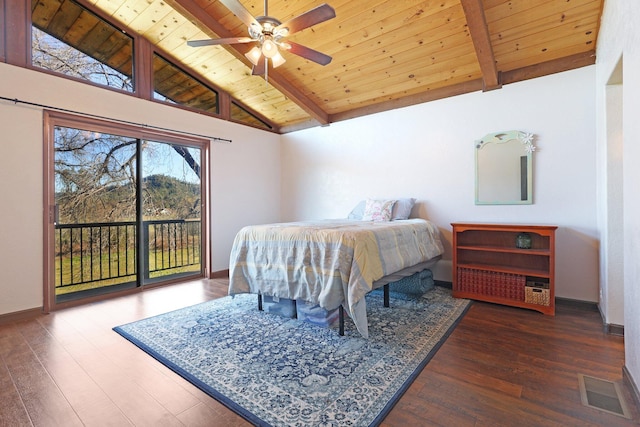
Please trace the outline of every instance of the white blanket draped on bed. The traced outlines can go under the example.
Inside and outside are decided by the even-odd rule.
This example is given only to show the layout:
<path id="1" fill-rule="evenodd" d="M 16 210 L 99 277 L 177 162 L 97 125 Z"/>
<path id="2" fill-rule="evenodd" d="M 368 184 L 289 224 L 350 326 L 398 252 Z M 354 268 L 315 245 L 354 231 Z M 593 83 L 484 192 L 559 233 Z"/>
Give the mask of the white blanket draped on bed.
<path id="1" fill-rule="evenodd" d="M 343 306 L 364 338 L 368 337 L 368 328 L 364 295 L 372 290 L 372 283 L 382 277 L 441 255 L 443 250 L 437 227 L 430 222 L 420 218 L 400 221 L 382 222 L 335 220 L 273 224 L 244 227 L 236 236 L 230 257 L 230 275 L 229 294 L 255 293 L 316 303 L 328 311 Z"/>

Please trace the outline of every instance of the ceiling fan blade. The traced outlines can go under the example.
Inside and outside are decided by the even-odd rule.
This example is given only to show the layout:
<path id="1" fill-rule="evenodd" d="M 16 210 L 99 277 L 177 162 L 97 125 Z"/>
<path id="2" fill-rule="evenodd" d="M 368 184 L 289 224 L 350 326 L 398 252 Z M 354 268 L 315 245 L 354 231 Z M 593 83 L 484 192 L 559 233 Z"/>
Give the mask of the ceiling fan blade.
<path id="1" fill-rule="evenodd" d="M 288 28 L 288 33 L 291 34 L 304 29 L 328 20 L 333 18 L 336 16 L 335 11 L 332 7 L 325 3 L 319 6 L 293 18 L 290 20 L 283 23 L 276 28 L 274 32 L 278 31 L 279 29 Z"/>
<path id="2" fill-rule="evenodd" d="M 266 63 L 265 58 L 263 55 L 258 62 L 258 64 L 253 66 L 252 73 L 252 75 L 261 75 L 265 74 L 265 69 Z"/>
<path id="3" fill-rule="evenodd" d="M 332 57 L 302 45 L 289 41 L 285 42 L 290 46 L 289 52 L 290 52 L 317 63 L 321 65 L 326 65 L 330 63 L 332 59 Z"/>
<path id="4" fill-rule="evenodd" d="M 260 24 L 258 22 L 252 14 L 237 0 L 220 0 L 220 2 L 226 7 L 243 22 L 249 27 L 256 25 L 261 28 Z"/>
<path id="5" fill-rule="evenodd" d="M 234 37 L 230 38 L 209 39 L 201 40 L 196 40 L 188 41 L 187 44 L 192 47 L 196 47 L 213 45 L 230 44 L 248 43 L 254 41 L 254 39 L 247 37 Z"/>

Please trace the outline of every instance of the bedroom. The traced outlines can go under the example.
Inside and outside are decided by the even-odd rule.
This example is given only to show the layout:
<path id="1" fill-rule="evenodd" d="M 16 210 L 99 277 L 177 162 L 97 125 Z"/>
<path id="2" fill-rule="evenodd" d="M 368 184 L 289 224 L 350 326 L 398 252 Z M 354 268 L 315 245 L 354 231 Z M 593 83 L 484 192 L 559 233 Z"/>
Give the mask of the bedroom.
<path id="1" fill-rule="evenodd" d="M 283 135 L 279 135 L 205 117 L 33 71 L 0 64 L 2 96 L 32 100 L 45 104 L 233 139 L 233 144 L 211 144 L 212 271 L 225 270 L 233 237 L 241 225 L 318 217 L 344 217 L 359 200 L 368 197 L 418 197 L 418 215 L 434 220 L 450 243 L 450 222 L 467 220 L 559 224 L 557 269 L 558 297 L 601 303 L 608 324 L 625 326 L 626 366 L 637 385 L 640 381 L 640 314 L 638 310 L 640 274 L 636 269 L 639 208 L 633 193 L 639 172 L 633 166 L 640 155 L 631 135 L 638 135 L 639 94 L 640 56 L 638 49 L 637 13 L 632 2 L 605 2 L 604 20 L 599 33 L 597 64 L 584 68 L 504 86 L 501 90 L 473 93 Z M 0 315 L 28 310 L 42 306 L 42 112 L 2 102 L 0 109 L 5 153 L 0 160 L 3 183 L 0 199 L 13 210 L 3 209 L 1 231 L 3 241 L 0 292 Z M 487 133 L 508 128 L 525 130 L 538 135 L 535 157 L 535 198 L 532 206 L 475 206 L 473 202 L 473 141 Z M 605 163 L 607 102 L 615 93 L 604 90 L 624 53 L 624 90 L 624 104 L 619 107 L 624 117 L 624 153 Z M 444 261 L 435 271 L 437 280 L 450 280 L 450 266 Z M 614 191 L 613 197 L 606 197 L 606 179 L 617 179 Z M 624 241 L 624 265 L 619 264 L 619 241 Z M 608 272 L 625 267 L 621 276 L 604 276 Z M 611 218 L 622 211 L 624 221 Z M 8 149 L 9 141 L 22 141 Z"/>

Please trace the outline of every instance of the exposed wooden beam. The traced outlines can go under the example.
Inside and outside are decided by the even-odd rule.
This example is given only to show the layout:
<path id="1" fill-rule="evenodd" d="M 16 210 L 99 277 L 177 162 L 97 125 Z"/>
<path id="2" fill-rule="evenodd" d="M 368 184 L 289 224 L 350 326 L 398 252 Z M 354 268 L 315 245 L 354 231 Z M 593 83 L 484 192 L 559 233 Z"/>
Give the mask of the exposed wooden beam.
<path id="1" fill-rule="evenodd" d="M 280 128 L 280 134 L 284 134 L 320 126 L 319 124 L 315 119 L 310 119 L 305 121 L 289 125 L 284 126 Z M 326 124 L 322 126 L 328 126 L 331 124 Z"/>
<path id="2" fill-rule="evenodd" d="M 502 72 L 502 80 L 503 84 L 507 84 L 539 77 L 592 65 L 596 63 L 596 54 L 594 50 L 589 51 L 529 66 L 509 71 Z"/>
<path id="3" fill-rule="evenodd" d="M 376 104 L 330 115 L 331 122 L 336 122 L 376 113 L 428 102 L 462 94 L 478 91 L 483 89 L 483 81 L 479 79 L 428 91 L 405 97 L 383 102 Z"/>
<path id="4" fill-rule="evenodd" d="M 484 87 L 485 91 L 496 89 L 501 87 L 500 77 L 497 68 L 484 12 L 482 0 L 461 0 L 462 5 L 471 37 L 474 45 L 478 61 L 483 75 Z"/>
<path id="5" fill-rule="evenodd" d="M 471 81 L 428 91 L 399 99 L 384 102 L 335 114 L 330 115 L 330 122 L 336 122 L 381 112 L 432 101 L 481 90 L 485 90 L 483 81 L 479 79 Z M 508 84 L 579 68 L 595 64 L 595 51 L 590 51 L 550 61 L 501 73 L 502 84 Z M 318 125 L 312 121 L 281 128 L 281 134 L 316 126 Z"/>
<path id="6" fill-rule="evenodd" d="M 290 99 L 322 125 L 329 123 L 329 115 L 287 80 L 274 72 L 273 70 L 269 70 L 269 83 Z"/>
<path id="7" fill-rule="evenodd" d="M 223 26 L 212 16 L 203 9 L 193 0 L 167 0 L 167 3 L 173 7 L 184 16 L 191 20 L 204 31 L 208 33 L 212 32 L 218 37 L 224 38 L 237 36 Z M 329 115 L 310 99 L 302 92 L 274 70 L 269 70 L 269 83 L 290 99 L 321 124 L 329 124 Z M 238 44 L 234 45 L 229 45 L 229 50 L 235 57 L 250 68 L 252 65 L 243 54 L 249 51 L 249 47 L 245 44 Z"/>

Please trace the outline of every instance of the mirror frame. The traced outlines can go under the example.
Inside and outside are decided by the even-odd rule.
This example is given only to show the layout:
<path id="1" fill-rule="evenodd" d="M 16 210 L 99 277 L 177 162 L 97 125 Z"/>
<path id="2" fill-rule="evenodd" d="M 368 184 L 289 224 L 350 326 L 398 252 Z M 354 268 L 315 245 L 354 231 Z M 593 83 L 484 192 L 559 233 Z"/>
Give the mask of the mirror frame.
<path id="1" fill-rule="evenodd" d="M 533 204 L 533 152 L 536 148 L 533 144 L 533 134 L 520 131 L 513 130 L 511 131 L 497 132 L 486 135 L 480 140 L 475 141 L 475 205 L 512 205 Z M 488 144 L 505 144 L 515 140 L 523 144 L 523 151 L 526 155 L 527 179 L 526 187 L 527 191 L 527 198 L 522 200 L 480 200 L 480 176 L 479 151 Z"/>

